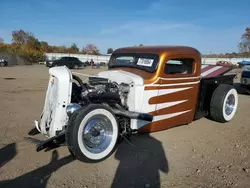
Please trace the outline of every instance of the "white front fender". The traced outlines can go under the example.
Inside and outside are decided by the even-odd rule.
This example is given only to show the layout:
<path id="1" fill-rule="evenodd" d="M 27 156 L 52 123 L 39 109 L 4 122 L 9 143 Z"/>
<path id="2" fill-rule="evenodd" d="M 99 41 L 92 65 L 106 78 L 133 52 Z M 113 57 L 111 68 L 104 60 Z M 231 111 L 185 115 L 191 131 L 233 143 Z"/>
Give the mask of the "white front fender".
<path id="1" fill-rule="evenodd" d="M 66 106 L 71 102 L 72 80 L 72 74 L 70 70 L 65 66 L 60 66 L 58 67 L 54 67 L 49 69 L 49 71 L 50 77 L 46 94 L 44 106 L 40 122 L 40 127 L 41 133 L 47 135 L 48 137 L 52 137 L 55 136 L 57 131 L 61 131 L 67 122 L 68 118 L 66 111 Z"/>

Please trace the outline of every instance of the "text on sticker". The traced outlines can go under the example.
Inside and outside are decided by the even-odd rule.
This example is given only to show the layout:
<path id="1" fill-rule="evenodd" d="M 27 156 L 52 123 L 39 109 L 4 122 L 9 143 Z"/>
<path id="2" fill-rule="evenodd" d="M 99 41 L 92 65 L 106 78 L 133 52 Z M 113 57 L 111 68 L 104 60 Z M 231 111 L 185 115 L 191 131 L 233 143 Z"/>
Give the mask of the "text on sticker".
<path id="1" fill-rule="evenodd" d="M 139 58 L 137 64 L 138 65 L 151 67 L 153 63 L 154 60 L 153 59 Z"/>

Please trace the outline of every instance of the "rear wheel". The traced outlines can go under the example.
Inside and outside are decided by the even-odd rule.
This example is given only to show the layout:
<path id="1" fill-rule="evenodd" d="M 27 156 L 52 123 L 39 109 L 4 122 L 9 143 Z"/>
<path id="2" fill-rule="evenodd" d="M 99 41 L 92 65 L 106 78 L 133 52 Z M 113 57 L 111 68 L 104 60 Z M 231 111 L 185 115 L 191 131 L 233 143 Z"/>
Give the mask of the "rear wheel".
<path id="1" fill-rule="evenodd" d="M 94 104 L 96 105 L 90 105 L 85 108 L 79 110 L 74 113 L 70 119 L 68 127 L 66 133 L 66 138 L 69 150 L 71 154 L 81 161 L 88 161 L 97 162 L 102 160 L 106 158 L 113 153 L 116 148 L 119 134 L 119 130 L 117 120 L 115 116 L 106 106 L 100 105 Z"/>
<path id="2" fill-rule="evenodd" d="M 232 120 L 235 115 L 236 112 L 238 107 L 238 94 L 236 90 L 232 85 L 222 84 L 216 88 L 216 89 L 213 94 L 210 105 L 210 114 L 212 118 L 213 119 L 218 122 L 224 123 Z"/>

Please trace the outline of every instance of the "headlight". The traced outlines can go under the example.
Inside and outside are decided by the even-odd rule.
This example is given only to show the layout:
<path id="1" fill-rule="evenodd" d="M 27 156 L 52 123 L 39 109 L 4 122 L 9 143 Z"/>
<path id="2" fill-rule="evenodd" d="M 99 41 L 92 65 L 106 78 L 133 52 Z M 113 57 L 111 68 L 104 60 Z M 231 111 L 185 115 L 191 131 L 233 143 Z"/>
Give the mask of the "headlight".
<path id="1" fill-rule="evenodd" d="M 67 105 L 66 110 L 67 114 L 69 117 L 77 110 L 81 108 L 81 106 L 80 105 L 75 103 L 70 103 L 72 104 Z"/>

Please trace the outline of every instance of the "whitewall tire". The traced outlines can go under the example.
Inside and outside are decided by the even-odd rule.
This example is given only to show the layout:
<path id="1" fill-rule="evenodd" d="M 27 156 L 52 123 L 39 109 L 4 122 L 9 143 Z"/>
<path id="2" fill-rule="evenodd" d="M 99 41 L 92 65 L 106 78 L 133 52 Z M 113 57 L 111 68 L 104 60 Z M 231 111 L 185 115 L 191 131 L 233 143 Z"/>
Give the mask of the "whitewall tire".
<path id="1" fill-rule="evenodd" d="M 81 161 L 90 161 L 94 162 L 103 160 L 109 156 L 114 152 L 116 148 L 119 135 L 119 127 L 115 116 L 110 109 L 102 105 L 92 104 L 85 108 L 81 109 L 74 113 L 70 119 L 68 127 L 66 133 L 66 138 L 68 147 L 71 153 Z"/>
<path id="2" fill-rule="evenodd" d="M 211 116 L 215 121 L 223 123 L 231 121 L 234 117 L 238 108 L 238 94 L 236 90 L 232 85 L 222 84 L 215 89 L 215 90 L 212 96 L 211 102 L 210 105 L 210 114 Z"/>

